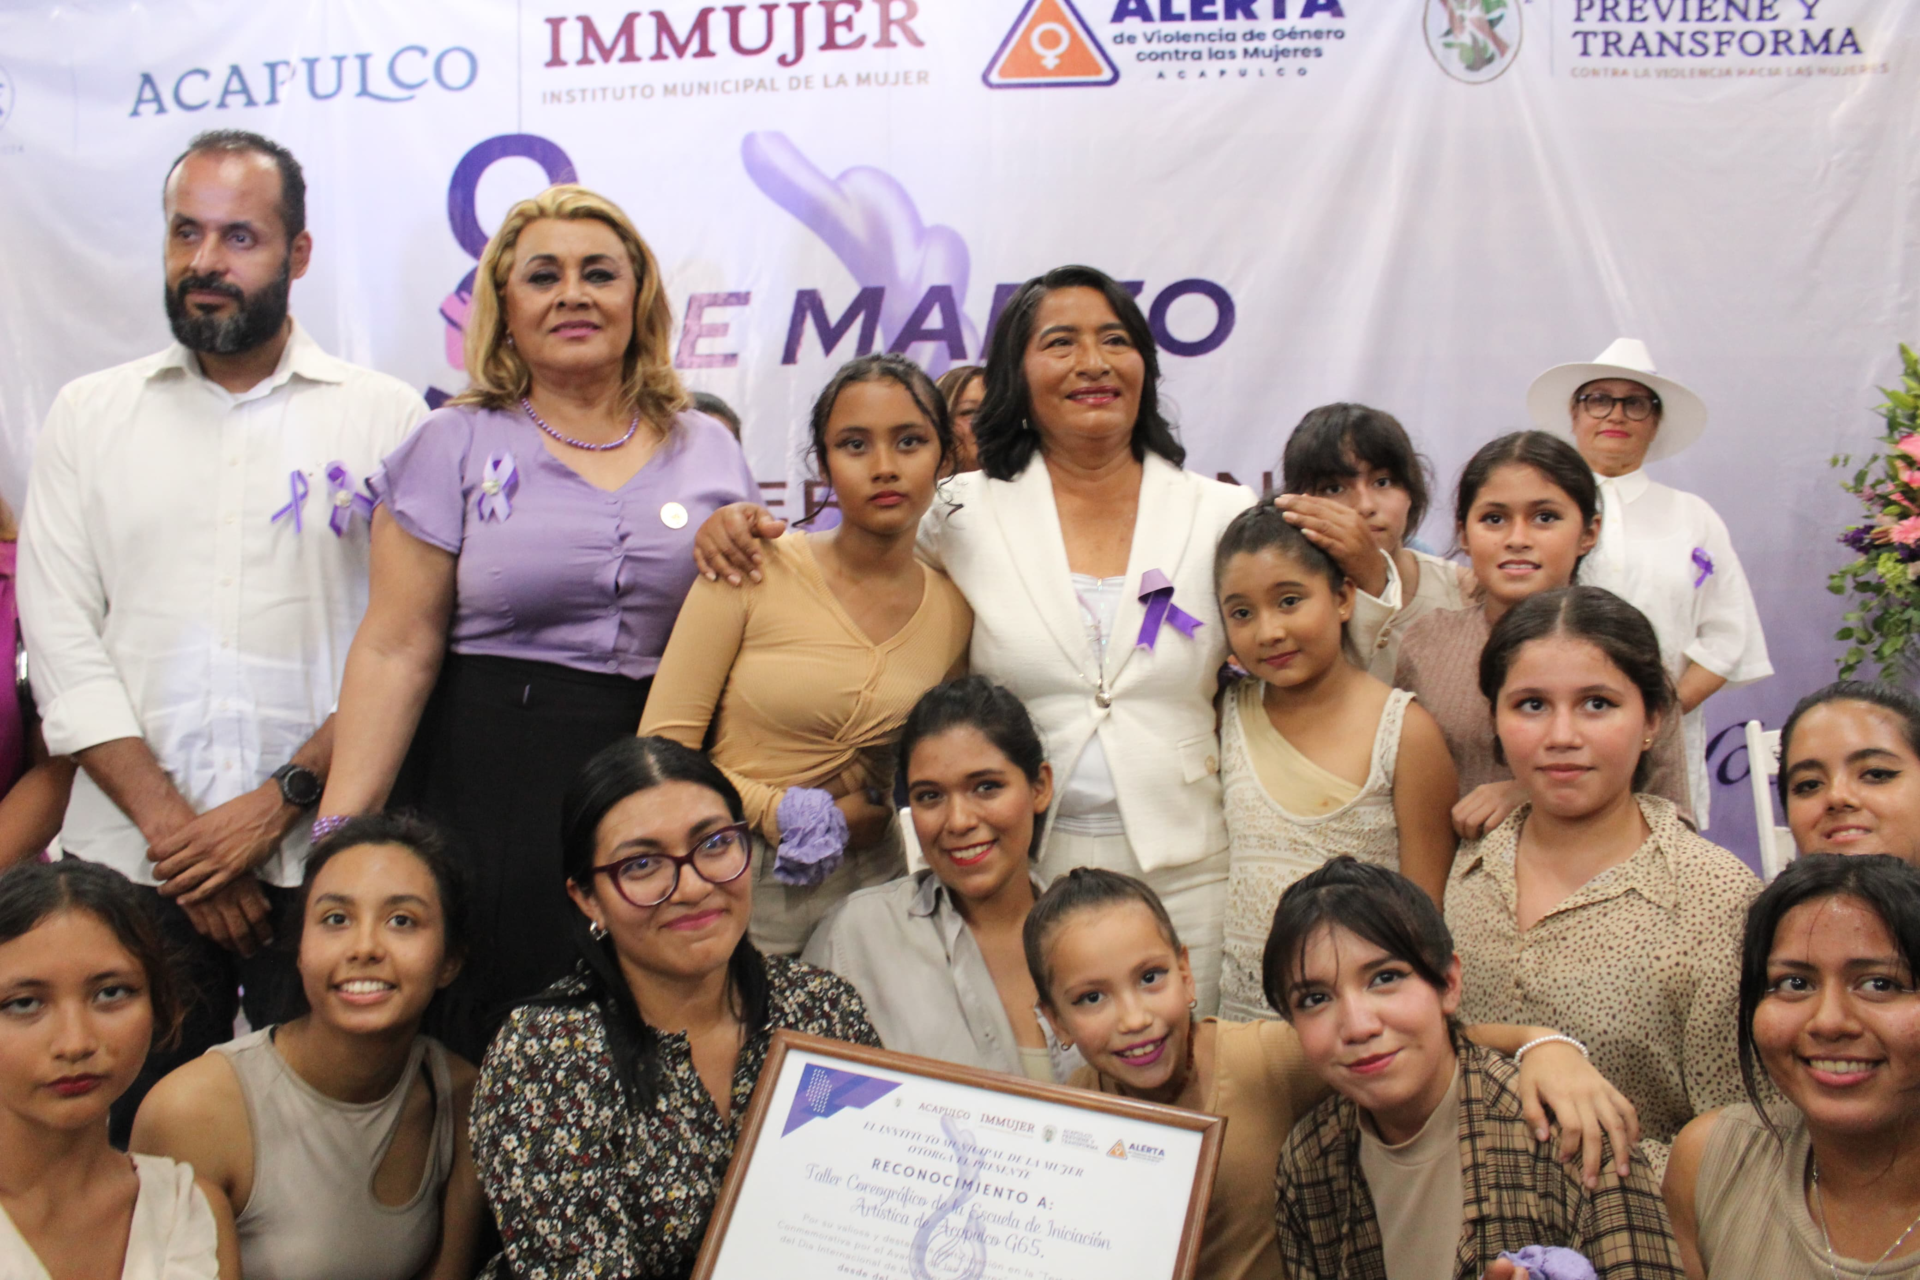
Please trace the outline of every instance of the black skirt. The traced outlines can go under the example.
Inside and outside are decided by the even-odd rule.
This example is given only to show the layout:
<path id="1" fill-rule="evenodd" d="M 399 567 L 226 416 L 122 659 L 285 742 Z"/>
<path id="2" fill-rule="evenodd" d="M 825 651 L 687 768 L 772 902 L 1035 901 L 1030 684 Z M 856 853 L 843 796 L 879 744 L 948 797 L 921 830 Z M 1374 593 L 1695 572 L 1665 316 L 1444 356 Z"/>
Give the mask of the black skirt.
<path id="1" fill-rule="evenodd" d="M 636 733 L 652 680 L 585 672 L 548 663 L 449 653 L 397 780 L 388 807 L 422 813 L 445 828 L 468 875 L 470 910 L 468 954 L 461 973 L 430 1010 L 424 1029 L 476 1065 L 508 1009 L 567 973 L 573 963 L 572 918 L 579 913 L 566 896 L 560 846 L 562 797 L 586 762 L 604 746 Z"/>

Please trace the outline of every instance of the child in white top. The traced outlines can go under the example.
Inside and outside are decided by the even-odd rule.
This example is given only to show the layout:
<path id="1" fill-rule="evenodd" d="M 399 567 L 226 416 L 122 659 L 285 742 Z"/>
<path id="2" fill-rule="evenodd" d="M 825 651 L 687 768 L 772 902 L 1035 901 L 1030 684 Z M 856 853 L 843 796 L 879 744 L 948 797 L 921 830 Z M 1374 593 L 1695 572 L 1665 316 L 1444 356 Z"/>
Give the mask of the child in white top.
<path id="1" fill-rule="evenodd" d="M 1456 848 L 1450 813 L 1457 787 L 1452 761 L 1436 721 L 1406 695 L 1353 665 L 1344 653 L 1345 626 L 1354 608 L 1355 587 L 1331 558 L 1269 503 L 1261 502 L 1237 517 L 1224 533 L 1216 554 L 1216 584 L 1229 647 L 1249 676 L 1224 694 L 1220 755 L 1230 852 L 1226 938 L 1222 974 L 1222 1015 L 1233 1019 L 1271 1016 L 1262 991 L 1262 957 L 1274 910 L 1285 887 L 1339 853 L 1398 869 L 1440 901 Z"/>

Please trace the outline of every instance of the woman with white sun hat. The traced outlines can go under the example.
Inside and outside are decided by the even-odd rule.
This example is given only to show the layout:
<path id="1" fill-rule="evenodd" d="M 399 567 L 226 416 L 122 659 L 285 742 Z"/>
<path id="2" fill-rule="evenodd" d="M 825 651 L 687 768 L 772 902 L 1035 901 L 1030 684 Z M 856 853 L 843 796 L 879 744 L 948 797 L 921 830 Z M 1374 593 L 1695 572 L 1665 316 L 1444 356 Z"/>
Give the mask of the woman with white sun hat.
<path id="1" fill-rule="evenodd" d="M 1724 687 L 1752 682 L 1773 673 L 1751 591 L 1722 519 L 1704 499 L 1649 479 L 1643 464 L 1673 456 L 1699 439 L 1708 419 L 1704 400 L 1682 384 L 1658 375 L 1651 355 L 1641 340 L 1619 337 L 1592 362 L 1557 365 L 1538 375 L 1528 391 L 1528 411 L 1539 428 L 1569 437 L 1600 481 L 1602 523 L 1599 543 L 1580 568 L 1580 582 L 1606 588 L 1637 606 L 1653 625 L 1681 703 L 1693 810 L 1701 828 L 1708 824 L 1709 793 L 1701 703 Z"/>

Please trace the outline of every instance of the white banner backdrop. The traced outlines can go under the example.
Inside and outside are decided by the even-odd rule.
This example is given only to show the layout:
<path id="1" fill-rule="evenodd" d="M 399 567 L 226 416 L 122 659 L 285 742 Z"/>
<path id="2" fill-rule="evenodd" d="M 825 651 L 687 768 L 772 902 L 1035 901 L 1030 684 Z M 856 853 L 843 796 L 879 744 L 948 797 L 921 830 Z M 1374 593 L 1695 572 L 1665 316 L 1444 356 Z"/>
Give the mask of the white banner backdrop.
<path id="1" fill-rule="evenodd" d="M 1087 261 L 1141 285 L 1194 468 L 1261 485 L 1299 415 L 1327 400 L 1359 400 L 1393 410 L 1430 455 L 1443 490 L 1473 447 L 1524 422 L 1523 391 L 1536 371 L 1634 335 L 1711 406 L 1704 440 L 1654 472 L 1720 510 L 1753 580 L 1778 676 L 1708 703 L 1710 736 L 1755 714 L 1776 725 L 1797 696 L 1831 677 L 1838 603 L 1823 589 L 1849 509 L 1826 460 L 1869 439 L 1875 385 L 1893 380 L 1896 341 L 1920 339 L 1920 7 L 1902 0 L 805 0 L 717 5 L 661 0 L 641 9 L 589 0 L 336 0 L 8 3 L 0 20 L 0 489 L 18 504 L 38 423 L 64 380 L 162 347 L 159 189 L 169 162 L 200 129 L 252 128 L 291 146 L 308 170 L 315 267 L 294 289 L 294 310 L 327 348 L 438 395 L 458 389 L 463 287 L 487 235 L 510 203 L 554 179 L 577 179 L 619 200 L 651 240 L 669 277 L 684 376 L 742 409 L 747 452 L 772 501 L 800 505 L 804 409 L 832 367 L 858 351 L 903 344 L 930 368 L 973 357 L 1011 285 L 1060 262 Z M 1738 731 L 1715 738 L 1715 836 L 1751 858 L 1752 820 Z M 1451 541 L 1444 500 L 1423 533 L 1435 547 Z"/>

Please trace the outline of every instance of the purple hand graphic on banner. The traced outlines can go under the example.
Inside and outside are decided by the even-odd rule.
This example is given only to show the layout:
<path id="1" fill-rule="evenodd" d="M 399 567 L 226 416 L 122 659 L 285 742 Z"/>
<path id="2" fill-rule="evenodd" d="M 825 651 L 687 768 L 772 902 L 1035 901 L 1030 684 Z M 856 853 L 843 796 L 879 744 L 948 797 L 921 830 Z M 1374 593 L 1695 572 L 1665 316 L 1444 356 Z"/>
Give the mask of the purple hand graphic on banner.
<path id="1" fill-rule="evenodd" d="M 789 1115 L 782 1130 L 783 1137 L 816 1118 L 829 1117 L 844 1109 L 863 1109 L 899 1087 L 899 1082 L 871 1077 L 840 1069 L 808 1064 L 804 1069 Z"/>
<path id="2" fill-rule="evenodd" d="M 878 328 L 886 350 L 901 351 L 927 342 L 929 354 L 918 362 L 934 377 L 978 349 L 978 331 L 960 310 L 965 300 L 971 260 L 965 242 L 951 226 L 925 224 L 907 190 L 891 175 L 872 167 L 856 166 L 833 178 L 820 171 L 783 133 L 755 132 L 742 139 L 742 159 L 749 176 L 766 195 L 819 236 L 847 268 L 858 286 L 885 290 Z"/>

